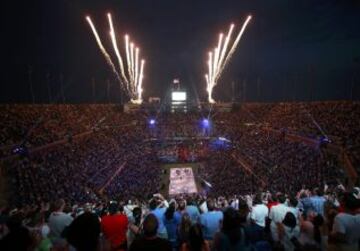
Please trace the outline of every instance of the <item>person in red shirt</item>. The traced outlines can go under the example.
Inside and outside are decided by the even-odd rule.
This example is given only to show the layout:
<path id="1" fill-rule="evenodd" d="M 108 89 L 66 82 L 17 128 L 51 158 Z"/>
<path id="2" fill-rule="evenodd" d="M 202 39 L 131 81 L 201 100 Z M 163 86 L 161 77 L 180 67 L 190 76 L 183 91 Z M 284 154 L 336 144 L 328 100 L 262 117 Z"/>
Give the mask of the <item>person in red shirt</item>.
<path id="1" fill-rule="evenodd" d="M 279 203 L 277 199 L 278 194 L 274 195 L 271 195 L 269 192 L 268 194 L 268 201 L 267 206 L 269 210 L 274 206 L 278 205 Z"/>
<path id="2" fill-rule="evenodd" d="M 126 235 L 128 228 L 128 220 L 127 216 L 123 212 L 123 207 L 118 205 L 116 202 L 111 202 L 109 206 L 109 214 L 102 217 L 101 222 L 102 231 L 106 239 L 109 243 L 112 251 L 119 251 L 126 250 L 127 246 L 127 242 Z"/>

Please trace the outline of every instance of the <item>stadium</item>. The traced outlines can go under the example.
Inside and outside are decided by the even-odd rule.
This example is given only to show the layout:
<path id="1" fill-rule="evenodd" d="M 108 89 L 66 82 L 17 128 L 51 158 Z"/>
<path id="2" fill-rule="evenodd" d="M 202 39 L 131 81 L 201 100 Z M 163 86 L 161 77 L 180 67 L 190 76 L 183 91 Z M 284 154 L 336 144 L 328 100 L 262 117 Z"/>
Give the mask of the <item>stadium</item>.
<path id="1" fill-rule="evenodd" d="M 232 2 L 219 7 L 219 18 L 199 15 L 195 3 L 189 18 L 197 23 L 193 27 L 184 20 L 166 18 L 166 11 L 177 12 L 163 1 L 156 10 L 149 10 L 149 2 L 138 0 L 120 7 L 110 1 L 87 3 L 47 3 L 25 15 L 32 20 L 26 27 L 35 24 L 51 28 L 35 18 L 37 12 L 46 17 L 44 9 L 54 14 L 56 6 L 63 13 L 48 19 L 61 28 L 61 17 L 67 20 L 75 27 L 59 29 L 65 40 L 75 42 L 50 47 L 58 51 L 53 54 L 47 50 L 28 53 L 10 61 L 5 65 L 0 107 L 0 250 L 76 250 L 80 251 L 157 250 L 181 251 L 282 250 L 360 250 L 360 96 L 359 31 L 351 25 L 360 18 L 355 14 L 360 2 L 338 3 L 279 4 L 278 8 L 268 6 L 274 12 L 291 10 L 295 16 L 303 15 L 316 23 L 318 29 L 325 29 L 321 35 L 312 35 L 315 28 L 305 32 L 293 17 L 286 16 L 288 23 L 271 32 L 279 34 L 268 39 L 261 36 L 268 21 L 278 25 L 277 17 L 263 12 L 261 0 L 250 4 Z M 37 41 L 35 34 L 26 34 L 25 44 L 41 46 L 58 38 L 54 31 Z M 344 24 L 351 31 L 335 38 L 329 35 L 328 26 L 342 31 Z M 347 20 L 336 27 L 328 13 Z M 171 30 L 174 37 L 161 36 L 160 27 Z M 286 61 L 289 54 L 299 56 L 299 63 Z M 78 43 L 67 33 L 80 30 Z M 180 34 L 199 42 L 186 43 L 179 39 Z M 188 10 L 189 6 L 183 3 L 175 3 L 176 8 Z M 282 46 L 265 47 L 274 41 L 281 42 Z M 336 53 L 328 55 L 330 46 L 338 49 Z M 272 52 L 277 48 L 279 56 L 275 61 Z M 267 50 L 261 60 L 252 59 Z M 215 14 L 218 10 L 209 6 L 209 13 Z M 205 21 L 215 26 L 205 30 Z M 216 35 L 219 26 L 226 32 Z M 241 10 L 240 19 L 233 7 Z M 160 14 L 155 21 L 148 16 Z M 183 46 L 178 55 L 172 51 Z M 137 14 L 149 23 L 133 17 Z M 145 50 L 138 47 L 143 40 Z M 233 17 L 237 22 L 227 22 Z M 313 6 L 316 10 L 306 13 Z M 196 50 L 189 54 L 188 48 Z"/>

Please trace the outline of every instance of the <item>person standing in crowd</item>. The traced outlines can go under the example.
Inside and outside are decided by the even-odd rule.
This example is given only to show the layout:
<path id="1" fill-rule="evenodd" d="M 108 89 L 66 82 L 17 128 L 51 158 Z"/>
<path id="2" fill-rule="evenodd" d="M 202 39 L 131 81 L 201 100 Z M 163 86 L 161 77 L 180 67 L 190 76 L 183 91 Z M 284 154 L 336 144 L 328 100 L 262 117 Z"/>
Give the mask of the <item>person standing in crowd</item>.
<path id="1" fill-rule="evenodd" d="M 161 238 L 167 239 L 168 238 L 168 234 L 166 228 L 164 224 L 164 217 L 168 204 L 164 197 L 160 194 L 156 194 L 155 193 L 154 198 L 151 199 L 149 207 L 150 207 L 150 213 L 154 215 L 158 220 L 158 229 L 157 227 L 158 232 L 158 236 Z"/>
<path id="2" fill-rule="evenodd" d="M 150 214 L 144 219 L 143 226 L 143 237 L 134 240 L 130 247 L 129 251 L 172 251 L 172 248 L 171 244 L 168 240 L 158 237 L 158 231 L 159 223 L 157 218 L 154 214 Z"/>
<path id="3" fill-rule="evenodd" d="M 245 250 L 249 250 L 249 244 L 246 238 L 245 231 L 241 223 L 242 222 L 241 215 L 236 210 L 229 206 L 224 212 L 223 222 L 222 226 L 221 231 L 215 234 L 213 244 L 213 250 L 216 251 Z"/>
<path id="4" fill-rule="evenodd" d="M 90 212 L 86 212 L 74 219 L 74 220 L 70 225 L 66 234 L 66 238 L 69 244 L 77 251 L 97 251 L 99 246 L 99 238 L 101 231 L 101 226 L 98 217 L 94 214 Z M 113 250 L 119 250 L 118 248 Z"/>
<path id="5" fill-rule="evenodd" d="M 301 227 L 301 231 L 299 241 L 303 247 L 307 248 L 311 248 L 321 250 L 326 250 L 327 246 L 326 244 L 327 240 L 327 236 L 325 236 L 323 225 L 324 225 L 324 218 L 319 214 L 310 219 L 302 222 Z"/>
<path id="6" fill-rule="evenodd" d="M 181 246 L 181 251 L 210 251 L 210 248 L 208 242 L 205 240 L 203 235 L 201 226 L 199 224 L 195 224 L 190 228 L 189 235 L 189 240 Z"/>
<path id="7" fill-rule="evenodd" d="M 330 236 L 330 240 L 335 246 L 337 251 L 355 251 L 359 250 L 360 234 L 360 215 L 358 211 L 360 207 L 360 200 L 356 198 L 352 193 L 348 193 L 344 195 L 343 202 L 345 209 L 345 211 L 336 215 L 333 226 L 332 232 Z"/>
<path id="8" fill-rule="evenodd" d="M 142 222 L 142 209 L 139 207 L 135 207 L 132 211 L 132 213 L 130 217 L 129 218 L 129 223 L 127 237 L 127 244 L 129 248 L 131 244 L 136 237 L 140 235 Z"/>
<path id="9" fill-rule="evenodd" d="M 45 220 L 45 213 L 43 212 L 38 212 L 33 215 L 30 222 L 26 225 L 36 240 L 37 242 L 37 251 L 50 251 L 52 247 L 52 243 L 49 237 L 50 229 Z"/>
<path id="10" fill-rule="evenodd" d="M 109 214 L 102 217 L 101 222 L 101 227 L 103 232 L 106 239 L 109 243 L 111 247 L 111 250 L 116 251 L 127 250 L 126 235 L 128 227 L 128 220 L 127 216 L 123 212 L 123 206 L 117 204 L 119 203 L 112 201 L 114 202 L 110 202 L 108 209 L 109 210 Z"/>
<path id="11" fill-rule="evenodd" d="M 313 208 L 315 212 L 324 216 L 324 205 L 326 201 L 326 200 L 323 195 L 323 191 L 320 189 L 319 188 L 315 188 L 311 197 L 310 198 L 311 203 Z"/>
<path id="12" fill-rule="evenodd" d="M 189 198 L 187 201 L 186 211 L 190 217 L 192 224 L 194 224 L 198 222 L 200 216 L 200 212 L 193 199 L 194 198 Z"/>
<path id="13" fill-rule="evenodd" d="M 285 195 L 280 193 L 277 197 L 279 202 L 279 204 L 271 207 L 270 213 L 269 214 L 269 218 L 271 221 L 270 228 L 272 237 L 275 242 L 279 241 L 279 227 L 284 219 L 287 212 L 291 210 L 285 205 L 286 199 Z"/>
<path id="14" fill-rule="evenodd" d="M 54 204 L 54 210 L 50 215 L 48 224 L 50 229 L 50 236 L 55 239 L 58 239 L 62 238 L 62 235 L 65 229 L 65 228 L 69 226 L 73 220 L 73 218 L 69 215 L 63 212 L 64 209 L 66 204 L 64 200 L 62 199 L 58 199 Z"/>
<path id="15" fill-rule="evenodd" d="M 181 219 L 175 213 L 176 209 L 175 208 L 175 201 L 174 201 L 170 203 L 164 215 L 164 217 L 163 221 L 167 231 L 168 235 L 168 239 L 172 244 L 173 248 L 177 248 L 178 243 L 177 242 L 177 229 Z"/>
<path id="16" fill-rule="evenodd" d="M 301 246 L 298 240 L 300 236 L 300 229 L 295 216 L 291 211 L 287 212 L 281 225 L 279 225 L 279 232 L 280 230 L 279 238 L 280 242 L 286 251 L 294 251 L 296 247 L 297 248 Z"/>
<path id="17" fill-rule="evenodd" d="M 261 241 L 264 235 L 264 232 L 266 224 L 266 219 L 268 216 L 269 210 L 267 206 L 263 204 L 261 193 L 257 193 L 253 201 L 253 205 L 250 214 L 251 223 L 248 229 L 249 229 L 249 237 L 251 242 L 254 243 L 258 241 Z"/>
<path id="18" fill-rule="evenodd" d="M 268 209 L 271 210 L 272 207 L 277 205 L 279 204 L 277 196 L 277 194 L 272 195 L 270 192 L 266 192 L 268 193 L 266 194 L 268 203 L 267 204 Z"/>
<path id="19" fill-rule="evenodd" d="M 178 235 L 177 233 L 178 238 L 178 242 L 180 246 L 189 240 L 189 234 L 192 223 L 188 214 L 186 213 L 185 212 L 182 216 L 180 223 L 178 227 Z"/>
<path id="20" fill-rule="evenodd" d="M 308 191 L 302 190 L 301 190 L 299 194 L 299 207 L 302 211 L 303 216 L 304 215 L 307 215 L 308 211 L 313 210 L 311 211 L 315 210 L 313 208 L 312 202 L 309 196 L 308 195 Z"/>
<path id="21" fill-rule="evenodd" d="M 178 207 L 176 213 L 181 215 L 179 216 L 182 217 L 182 215 L 186 213 L 186 200 L 182 199 L 181 198 L 178 202 Z"/>
<path id="22" fill-rule="evenodd" d="M 288 205 L 289 211 L 293 213 L 297 221 L 297 224 L 299 224 L 300 216 L 301 215 L 300 211 L 298 207 L 298 201 L 295 196 L 290 196 L 288 200 Z"/>
<path id="23" fill-rule="evenodd" d="M 214 200 L 208 198 L 207 202 L 207 206 L 208 212 L 204 213 L 200 215 L 200 219 L 199 221 L 202 228 L 202 233 L 204 234 L 204 238 L 209 241 L 212 241 L 215 234 L 217 232 L 220 230 L 220 226 L 221 222 L 223 219 L 223 213 L 220 211 L 215 211 L 215 205 Z"/>
<path id="24" fill-rule="evenodd" d="M 319 240 L 318 235 L 319 233 L 320 235 L 320 227 L 323 223 L 323 219 L 321 215 L 317 215 L 315 212 L 309 211 L 308 210 L 308 214 L 306 217 L 302 217 L 300 223 L 300 227 L 301 233 L 299 239 L 299 240 L 302 245 L 317 245 L 317 241 Z"/>
<path id="25" fill-rule="evenodd" d="M 263 229 L 265 228 L 266 218 L 268 216 L 269 212 L 269 210 L 267 206 L 263 204 L 262 198 L 260 193 L 257 193 L 253 201 L 253 206 L 250 215 L 252 222 Z"/>
<path id="26" fill-rule="evenodd" d="M 235 195 L 230 204 L 232 208 L 233 207 L 234 209 L 238 209 L 239 207 L 239 198 Z"/>
<path id="27" fill-rule="evenodd" d="M 27 228 L 22 225 L 22 218 L 20 214 L 15 214 L 17 215 L 13 215 L 8 219 L 7 220 L 6 225 L 8 229 L 8 234 L 4 235 L 2 239 L 0 239 L 0 250 L 3 251 L 11 251 L 15 250 L 22 251 L 26 251 L 33 250 L 34 248 L 34 241 L 31 236 L 30 232 Z"/>

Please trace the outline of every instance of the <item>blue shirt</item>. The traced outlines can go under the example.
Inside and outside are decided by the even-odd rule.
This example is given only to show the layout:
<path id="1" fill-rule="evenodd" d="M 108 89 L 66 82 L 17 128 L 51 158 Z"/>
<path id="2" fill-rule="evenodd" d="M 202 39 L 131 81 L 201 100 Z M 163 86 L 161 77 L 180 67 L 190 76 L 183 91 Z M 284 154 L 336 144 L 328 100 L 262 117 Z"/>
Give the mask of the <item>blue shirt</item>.
<path id="1" fill-rule="evenodd" d="M 206 213 L 205 213 L 200 216 L 200 223 L 202 227 L 204 238 L 208 240 L 212 240 L 216 232 L 218 232 L 220 227 L 220 222 L 223 218 L 223 213 L 220 211 L 211 211 Z"/>
<path id="2" fill-rule="evenodd" d="M 187 212 L 190 218 L 192 223 L 194 224 L 197 223 L 200 215 L 200 213 L 197 207 L 193 205 L 188 205 L 186 208 L 186 212 Z"/>
<path id="3" fill-rule="evenodd" d="M 166 209 L 167 208 L 157 208 L 153 210 L 152 209 L 151 214 L 153 214 L 157 219 L 159 224 L 157 232 L 159 237 L 163 238 L 167 238 L 167 231 L 163 221 L 164 216 Z"/>
<path id="4" fill-rule="evenodd" d="M 312 206 L 316 213 L 321 214 L 323 217 L 324 213 L 324 206 L 326 199 L 324 197 L 318 196 L 314 196 L 310 197 L 310 198 Z"/>
<path id="5" fill-rule="evenodd" d="M 310 210 L 314 210 L 313 207 L 311 199 L 309 197 L 305 197 L 305 198 L 300 199 L 300 203 L 299 203 L 298 207 L 303 210 L 304 215 L 307 215 L 307 212 Z"/>
<path id="6" fill-rule="evenodd" d="M 176 214 L 174 214 L 173 218 L 169 220 L 165 218 L 167 217 L 164 215 L 163 221 L 167 231 L 168 237 L 168 239 L 173 245 L 176 244 L 177 240 L 177 229 L 178 225 L 180 222 L 179 218 L 174 215 Z"/>
<path id="7" fill-rule="evenodd" d="M 178 211 L 175 211 L 174 216 L 174 217 L 180 224 L 182 217 L 182 213 Z"/>

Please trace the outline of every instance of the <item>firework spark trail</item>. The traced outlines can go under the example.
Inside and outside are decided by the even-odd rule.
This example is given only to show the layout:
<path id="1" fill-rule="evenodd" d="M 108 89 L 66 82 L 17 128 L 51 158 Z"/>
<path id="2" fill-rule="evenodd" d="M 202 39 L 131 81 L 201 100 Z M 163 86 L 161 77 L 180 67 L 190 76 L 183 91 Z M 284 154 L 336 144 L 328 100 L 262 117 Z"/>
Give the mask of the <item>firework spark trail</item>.
<path id="1" fill-rule="evenodd" d="M 135 74 L 134 67 L 134 44 L 132 43 L 130 43 L 130 63 L 131 77 L 131 81 L 130 81 L 133 85 L 134 81 Z"/>
<path id="2" fill-rule="evenodd" d="M 228 46 L 230 42 L 232 34 L 234 28 L 234 24 L 231 24 L 230 28 L 224 42 L 223 40 L 223 36 L 222 32 L 219 36 L 218 44 L 215 48 L 213 52 L 211 50 L 209 53 L 208 70 L 208 74 L 205 75 L 207 86 L 208 100 L 211 104 L 215 102 L 212 97 L 212 93 L 213 89 L 216 85 L 218 80 L 221 76 L 222 72 L 223 72 L 225 67 L 231 59 L 243 34 L 245 30 L 247 25 L 251 19 L 251 16 L 248 16 L 241 29 L 238 35 L 232 45 L 229 51 Z"/>
<path id="3" fill-rule="evenodd" d="M 125 37 L 126 48 L 126 52 L 128 68 L 129 76 L 129 88 L 132 95 L 131 101 L 134 103 L 140 103 L 142 102 L 141 95 L 143 90 L 142 87 L 143 76 L 143 72 L 145 61 L 142 59 L 139 64 L 140 49 L 137 47 L 130 41 L 128 36 Z"/>
<path id="4" fill-rule="evenodd" d="M 126 64 L 127 69 L 125 69 L 125 63 L 122 58 L 120 51 L 117 44 L 116 36 L 113 23 L 111 14 L 109 12 L 107 15 L 110 28 L 110 36 L 113 48 L 115 52 L 116 57 L 118 61 L 121 75 L 119 73 L 116 69 L 115 65 L 112 60 L 110 56 L 104 47 L 99 36 L 95 27 L 90 17 L 87 16 L 86 19 L 89 24 L 91 28 L 97 43 L 108 64 L 111 68 L 115 74 L 120 83 L 121 87 L 126 90 L 130 97 L 131 102 L 139 104 L 143 103 L 142 102 L 142 96 L 143 88 L 142 90 L 143 75 L 145 60 L 139 61 L 140 53 L 140 49 L 134 45 L 134 43 L 130 41 L 129 35 L 125 35 L 125 42 Z"/>
<path id="5" fill-rule="evenodd" d="M 138 82 L 139 78 L 139 49 L 140 48 L 136 47 L 135 52 L 135 76 L 134 80 L 135 84 L 134 87 L 134 91 L 138 90 L 137 89 Z"/>
<path id="6" fill-rule="evenodd" d="M 213 55 L 212 52 L 209 52 L 209 63 L 208 61 L 209 69 L 209 78 L 210 84 L 212 83 L 213 79 L 213 65 L 212 60 L 213 62 L 212 55 Z"/>
<path id="7" fill-rule="evenodd" d="M 205 78 L 207 85 L 206 91 L 209 92 L 210 92 L 210 86 L 208 85 L 210 85 L 209 81 L 209 77 L 208 74 L 205 74 Z"/>
<path id="8" fill-rule="evenodd" d="M 207 88 L 206 89 L 209 95 L 209 99 L 210 101 L 211 97 L 212 90 L 209 78 L 209 75 L 207 74 L 206 73 L 205 77 L 207 84 Z"/>
<path id="9" fill-rule="evenodd" d="M 221 54 L 219 60 L 219 66 L 220 68 L 224 60 L 228 46 L 229 43 L 231 38 L 234 27 L 234 24 L 231 24 L 229 31 L 225 40 L 224 44 L 222 48 Z M 221 74 L 221 72 L 219 71 L 216 77 L 215 82 L 218 79 Z"/>
<path id="10" fill-rule="evenodd" d="M 233 55 L 242 36 L 248 24 L 252 17 L 253 16 L 249 15 L 243 25 L 235 41 L 228 54 L 220 71 L 222 72 L 225 67 L 228 63 Z"/>
<path id="11" fill-rule="evenodd" d="M 133 83 L 134 93 L 136 93 L 136 99 L 131 99 L 131 102 L 138 104 L 141 104 L 142 102 L 142 94 L 143 90 L 142 87 L 143 77 L 143 73 L 145 61 L 146 60 L 142 59 L 140 65 L 140 71 L 137 67 L 138 71 L 138 76 L 137 81 L 136 81 Z"/>
<path id="12" fill-rule="evenodd" d="M 145 61 L 142 59 L 139 63 L 140 49 L 137 47 L 135 47 L 134 43 L 130 41 L 128 36 L 125 37 L 126 49 L 126 53 L 127 61 L 129 76 L 129 87 L 131 94 L 131 101 L 134 103 L 139 103 L 143 102 L 141 97 L 143 89 L 142 90 L 143 72 Z"/>
<path id="13" fill-rule="evenodd" d="M 209 88 L 209 78 L 208 74 L 205 74 L 205 78 L 208 86 Z"/>
<path id="14" fill-rule="evenodd" d="M 118 79 L 120 82 L 121 80 L 120 76 L 116 69 L 114 64 L 112 61 L 110 56 L 107 52 L 103 45 L 95 27 L 90 17 L 88 16 L 87 15 L 86 19 L 90 26 L 97 43 L 107 62 Z"/>
<path id="15" fill-rule="evenodd" d="M 223 34 L 221 33 L 219 36 L 219 40 L 217 48 L 215 48 L 214 53 L 215 53 L 214 56 L 215 54 L 214 61 L 214 65 L 213 69 L 214 67 L 215 77 L 218 71 L 219 65 L 219 59 L 221 47 L 223 38 Z"/>
<path id="16" fill-rule="evenodd" d="M 125 73 L 123 62 L 122 58 L 117 45 L 116 36 L 114 29 L 113 23 L 112 21 L 112 17 L 110 13 L 107 14 L 110 28 L 110 34 L 114 50 L 119 63 L 120 69 L 120 71 L 121 75 L 125 82 L 127 88 L 127 85 L 128 81 L 126 76 Z"/>
<path id="17" fill-rule="evenodd" d="M 146 61 L 142 59 L 141 61 L 140 72 L 138 86 L 137 85 L 138 100 L 141 100 L 143 90 L 142 87 L 143 75 L 143 71 L 145 62 Z"/>
<path id="18" fill-rule="evenodd" d="M 129 42 L 129 36 L 127 35 L 125 35 L 125 42 L 126 52 L 127 66 L 129 78 L 129 82 L 131 81 L 131 66 L 130 57 Z M 130 85 L 129 83 L 127 84 Z M 129 87 L 130 89 L 130 86 Z"/>
<path id="19" fill-rule="evenodd" d="M 234 27 L 233 23 L 230 27 L 229 31 L 224 43 L 223 42 L 223 36 L 222 32 L 219 36 L 217 48 L 214 49 L 214 56 L 212 59 L 212 69 L 209 68 L 209 74 L 207 77 L 207 89 L 210 95 L 212 91 L 212 90 L 216 84 L 217 80 L 217 79 L 221 74 L 221 69 L 223 60 L 226 53 L 228 44 L 231 38 L 231 34 Z M 210 102 L 214 102 L 214 100 L 210 96 L 209 99 Z M 210 56 L 210 52 L 209 55 L 209 61 L 211 61 Z"/>
<path id="20" fill-rule="evenodd" d="M 212 61 L 213 65 L 212 66 L 213 76 L 216 76 L 217 66 L 217 60 L 216 56 L 217 52 L 217 48 L 218 47 L 214 48 L 213 53 L 213 63 Z"/>
<path id="21" fill-rule="evenodd" d="M 208 82 L 209 101 L 209 102 L 213 103 L 214 101 L 211 97 L 213 86 L 214 88 L 213 75 L 213 56 L 212 52 L 209 52 L 209 58 L 208 65 L 209 69 Z"/>

